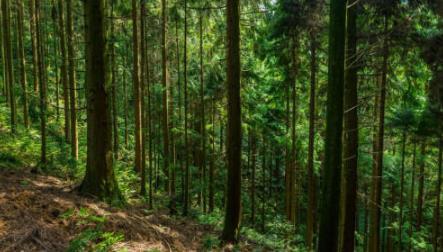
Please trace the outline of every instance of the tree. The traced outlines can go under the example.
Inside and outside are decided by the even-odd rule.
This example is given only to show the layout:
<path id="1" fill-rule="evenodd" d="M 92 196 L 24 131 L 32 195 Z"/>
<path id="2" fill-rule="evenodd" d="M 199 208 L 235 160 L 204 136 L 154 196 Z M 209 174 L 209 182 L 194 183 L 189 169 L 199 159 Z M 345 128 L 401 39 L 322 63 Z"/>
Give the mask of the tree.
<path id="1" fill-rule="evenodd" d="M 93 0 L 84 2 L 86 30 L 86 76 L 87 98 L 87 156 L 86 173 L 83 181 L 79 189 L 81 193 L 88 195 L 92 195 L 108 202 L 120 202 L 122 197 L 115 179 L 113 168 L 112 137 L 111 115 L 109 95 L 110 91 L 110 69 L 109 60 L 106 56 L 106 50 L 105 11 L 105 0 Z"/>
<path id="2" fill-rule="evenodd" d="M 240 18 L 239 9 L 240 0 L 227 0 L 227 81 L 228 103 L 228 121 L 227 152 L 228 168 L 226 204 L 225 217 L 222 238 L 223 242 L 237 242 L 239 234 L 241 209 L 241 120 L 240 85 L 240 27 L 239 22 Z"/>
<path id="3" fill-rule="evenodd" d="M 20 68 L 21 84 L 23 95 L 23 115 L 24 125 L 27 129 L 29 127 L 28 106 L 27 84 L 26 65 L 26 61 L 24 49 L 24 23 L 23 19 L 24 13 L 23 0 L 18 0 L 17 5 L 17 13 L 18 47 L 18 51 L 20 64 Z"/>
<path id="4" fill-rule="evenodd" d="M 322 198 L 320 212 L 319 246 L 318 251 L 338 251 L 338 240 L 339 206 L 342 157 L 341 158 L 343 119 L 344 66 L 346 22 L 346 1 L 342 0 L 331 0 L 330 7 L 329 42 L 329 58 L 327 111 L 325 149 L 324 178 L 324 184 L 322 188 Z"/>
<path id="5" fill-rule="evenodd" d="M 142 123 L 141 98 L 140 75 L 140 67 L 139 52 L 140 54 L 139 45 L 140 45 L 138 24 L 139 22 L 138 6 L 136 0 L 132 0 L 132 18 L 133 28 L 132 32 L 133 46 L 133 91 L 135 102 L 134 100 L 135 126 L 135 131 L 134 135 L 135 139 L 135 158 L 134 163 L 136 172 L 141 172 L 142 166 Z"/>
<path id="6" fill-rule="evenodd" d="M 68 86 L 68 62 L 66 48 L 65 27 L 64 22 L 65 24 L 64 17 L 64 9 L 63 0 L 58 0 L 58 4 L 59 14 L 58 16 L 60 40 L 61 60 L 62 61 L 61 66 L 61 80 L 63 89 L 64 111 L 64 122 L 65 138 L 67 142 L 71 142 L 70 133 L 71 135 L 70 118 L 70 103 L 69 94 L 70 94 Z"/>
<path id="7" fill-rule="evenodd" d="M 75 62 L 75 57 L 73 33 L 73 16 L 72 12 L 73 6 L 72 0 L 66 0 L 67 6 L 66 5 L 67 11 L 66 30 L 67 36 L 68 64 L 69 86 L 70 95 L 69 93 L 70 103 L 70 114 L 71 142 L 71 155 L 73 159 L 78 160 L 78 142 L 77 119 L 77 108 L 76 104 L 77 98 L 77 94 Z"/>
<path id="8" fill-rule="evenodd" d="M 1 4 L 3 23 L 2 21 L 3 35 L 2 33 L 3 39 L 3 44 L 4 48 L 3 49 L 5 54 L 6 72 L 6 83 L 8 92 L 7 96 L 8 96 L 10 111 L 10 119 L 11 131 L 14 135 L 16 131 L 16 107 L 14 89 L 14 77 L 12 51 L 11 44 L 10 17 L 10 13 L 9 0 L 3 0 Z"/>
<path id="9" fill-rule="evenodd" d="M 347 2 L 351 7 L 347 7 L 346 52 L 346 64 L 344 98 L 344 139 L 343 154 L 344 158 L 343 173 L 342 201 L 343 207 L 342 215 L 343 221 L 343 226 L 341 251 L 355 251 L 355 239 L 357 192 L 358 144 L 358 117 L 357 113 L 358 103 L 357 84 L 358 80 L 357 73 L 358 69 L 357 54 L 357 5 L 356 1 L 352 0 Z"/>

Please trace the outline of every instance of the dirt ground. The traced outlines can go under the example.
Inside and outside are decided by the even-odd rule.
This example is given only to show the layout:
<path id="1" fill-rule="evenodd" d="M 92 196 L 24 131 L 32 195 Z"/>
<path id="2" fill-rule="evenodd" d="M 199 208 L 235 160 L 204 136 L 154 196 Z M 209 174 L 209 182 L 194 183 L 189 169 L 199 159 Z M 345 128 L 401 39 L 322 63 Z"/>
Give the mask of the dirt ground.
<path id="1" fill-rule="evenodd" d="M 104 231 L 124 234 L 124 240 L 113 245 L 112 250 L 117 251 L 202 251 L 202 237 L 209 233 L 213 232 L 211 227 L 200 225 L 190 220 L 181 218 L 171 218 L 164 212 L 148 212 L 145 206 L 129 206 L 123 209 L 113 208 L 105 204 L 96 202 L 92 199 L 81 197 L 73 192 L 72 185 L 54 177 L 33 174 L 27 171 L 7 171 L 0 169 L 0 252 L 15 251 L 66 251 L 71 240 L 87 229 L 98 224 L 87 222 L 82 222 L 76 214 L 69 217 L 63 217 L 68 212 L 75 213 L 83 209 L 96 216 L 104 216 L 106 220 L 103 224 Z"/>

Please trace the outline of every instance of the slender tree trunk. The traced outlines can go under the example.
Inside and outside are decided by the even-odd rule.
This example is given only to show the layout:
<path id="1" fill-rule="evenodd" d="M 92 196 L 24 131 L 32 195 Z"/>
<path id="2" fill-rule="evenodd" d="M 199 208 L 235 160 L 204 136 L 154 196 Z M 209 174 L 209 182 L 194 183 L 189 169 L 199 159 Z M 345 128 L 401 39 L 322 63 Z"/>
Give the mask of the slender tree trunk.
<path id="1" fill-rule="evenodd" d="M 113 135 L 113 150 L 115 159 L 119 159 L 119 144 L 118 121 L 118 108 L 116 99 L 117 93 L 117 80 L 118 78 L 116 66 L 116 53 L 115 48 L 116 38 L 114 34 L 115 32 L 115 19 L 114 12 L 115 4 L 113 0 L 111 3 L 111 22 L 110 27 L 112 39 L 111 60 L 112 82 L 112 90 L 111 88 L 112 96 L 112 117 L 113 123 L 112 121 Z"/>
<path id="2" fill-rule="evenodd" d="M 318 251 L 329 251 L 333 252 L 338 250 L 338 233 L 339 215 L 340 203 L 339 205 L 340 194 L 342 154 L 343 107 L 345 48 L 346 18 L 346 0 L 331 0 L 330 7 L 329 55 L 328 97 L 327 102 L 326 134 L 325 147 L 324 182 L 322 196 L 321 207 Z"/>
<path id="3" fill-rule="evenodd" d="M 257 139 L 254 127 L 256 126 L 254 124 L 251 130 L 251 170 L 252 168 L 251 175 L 251 189 L 250 187 L 251 195 L 251 222 L 253 226 L 255 226 L 256 212 L 256 170 L 257 150 Z"/>
<path id="4" fill-rule="evenodd" d="M 16 132 L 16 107 L 14 89 L 14 77 L 13 62 L 11 40 L 11 34 L 10 27 L 11 29 L 10 19 L 11 15 L 10 14 L 9 0 L 2 0 L 1 4 L 3 23 L 2 21 L 3 29 L 3 44 L 4 48 L 3 49 L 5 53 L 6 73 L 6 84 L 8 88 L 8 92 L 10 111 L 10 119 L 11 131 L 14 135 Z"/>
<path id="5" fill-rule="evenodd" d="M 59 26 L 60 42 L 61 60 L 61 64 L 60 68 L 61 72 L 61 79 L 63 90 L 64 112 L 64 127 L 65 139 L 68 144 L 71 140 L 70 135 L 71 130 L 70 127 L 70 106 L 68 82 L 68 73 L 67 71 L 68 61 L 66 53 L 66 46 L 64 13 L 64 0 L 58 0 L 58 5 L 59 13 L 58 18 Z"/>
<path id="6" fill-rule="evenodd" d="M 227 68 L 228 118 L 228 143 L 227 150 L 228 164 L 226 208 L 223 233 L 222 234 L 222 240 L 225 242 L 237 242 L 239 237 L 241 208 L 241 141 L 242 137 L 241 128 L 241 113 L 240 90 L 240 27 L 239 23 L 240 17 L 239 4 L 240 0 L 227 0 Z"/>
<path id="7" fill-rule="evenodd" d="M 167 43 L 167 17 L 168 13 L 167 8 L 167 0 L 161 0 L 162 20 L 162 38 L 161 42 L 162 54 L 162 76 L 163 94 L 162 101 L 162 114 L 163 136 L 163 159 L 165 179 L 165 188 L 171 197 L 170 170 L 169 164 L 170 158 L 169 147 L 169 113 L 168 109 L 169 89 L 168 62 L 168 58 L 167 50 L 168 52 Z"/>
<path id="8" fill-rule="evenodd" d="M 39 65 L 38 60 L 38 53 L 37 38 L 36 23 L 35 4 L 35 0 L 31 0 L 29 1 L 30 11 L 30 29 L 31 35 L 32 53 L 32 57 L 33 63 L 32 61 L 33 69 L 33 85 L 34 93 L 37 94 L 39 85 L 38 80 L 39 73 L 38 72 Z"/>
<path id="9" fill-rule="evenodd" d="M 411 183 L 410 190 L 409 219 L 409 233 L 408 231 L 409 236 L 408 251 L 412 251 L 412 238 L 413 234 L 414 218 L 414 206 L 415 186 L 416 166 L 416 159 L 417 143 L 416 139 L 414 139 L 413 148 L 412 166 Z"/>
<path id="10" fill-rule="evenodd" d="M 293 74 L 291 86 L 292 86 L 292 90 L 291 99 L 292 103 L 291 128 L 291 151 L 290 166 L 291 172 L 290 193 L 291 191 L 290 199 L 291 203 L 290 214 L 291 218 L 290 219 L 295 227 L 297 224 L 297 215 L 299 214 L 298 203 L 298 189 L 299 185 L 298 181 L 297 156 L 296 144 L 297 140 L 296 124 L 297 120 L 297 100 L 296 83 L 298 71 L 297 45 L 296 39 L 293 39 L 292 58 L 292 74 Z"/>
<path id="11" fill-rule="evenodd" d="M 77 89 L 76 84 L 75 63 L 75 59 L 73 25 L 73 14 L 72 16 L 73 8 L 73 0 L 66 0 L 67 4 L 67 18 L 66 23 L 67 34 L 68 66 L 69 83 L 70 99 L 70 114 L 71 118 L 70 122 L 71 134 L 71 153 L 72 157 L 76 160 L 78 159 L 78 142 L 77 119 L 76 102 L 77 98 L 76 89 Z"/>
<path id="12" fill-rule="evenodd" d="M 342 192 L 343 216 L 343 233 L 341 251 L 355 251 L 355 235 L 357 208 L 356 209 L 357 193 L 358 145 L 358 99 L 357 86 L 358 78 L 357 73 L 358 69 L 357 64 L 357 29 L 356 0 L 351 0 L 347 3 L 354 6 L 347 8 L 346 60 L 344 110 L 344 145 L 343 154 L 344 158 L 343 175 L 344 192 Z"/>
<path id="13" fill-rule="evenodd" d="M 188 25 L 187 21 L 188 17 L 187 10 L 188 9 L 187 4 L 187 0 L 184 0 L 185 15 L 184 22 L 184 135 L 185 149 L 184 153 L 185 157 L 185 181 L 184 186 L 185 190 L 184 195 L 184 199 L 183 216 L 187 216 L 189 208 L 190 199 L 189 198 L 189 169 L 188 138 L 188 90 L 187 67 L 187 39 Z"/>
<path id="14" fill-rule="evenodd" d="M 375 252 L 380 251 L 380 229 L 381 207 L 382 181 L 384 140 L 384 128 L 385 106 L 386 94 L 387 78 L 388 64 L 389 50 L 387 38 L 386 36 L 383 43 L 383 60 L 381 82 L 379 97 L 379 106 L 378 110 L 379 114 L 376 144 L 376 149 L 374 150 L 375 162 L 373 167 L 371 196 L 370 219 L 369 246 L 369 252 Z M 384 32 L 387 34 L 388 26 L 388 17 L 385 16 Z"/>
<path id="15" fill-rule="evenodd" d="M 401 251 L 403 246 L 402 246 L 403 216 L 403 206 L 404 180 L 405 159 L 406 153 L 406 140 L 407 135 L 405 129 L 402 134 L 402 151 L 401 155 L 402 155 L 401 160 L 401 164 L 400 185 L 400 197 L 399 201 L 400 205 L 399 222 L 399 247 Z"/>
<path id="16" fill-rule="evenodd" d="M 132 0 L 132 17 L 133 29 L 132 33 L 133 45 L 133 85 L 134 103 L 135 131 L 134 135 L 135 139 L 135 158 L 134 162 L 136 172 L 141 172 L 142 166 L 142 118 L 141 97 L 140 76 L 140 72 L 139 47 L 140 43 L 139 36 L 139 27 L 138 29 L 139 18 L 137 0 Z"/>
<path id="17" fill-rule="evenodd" d="M 215 98 L 212 98 L 212 104 L 211 109 L 212 107 L 211 120 L 212 127 L 211 144 L 211 154 L 209 170 L 209 190 L 208 188 L 209 194 L 209 213 L 212 213 L 214 209 L 214 198 L 215 192 L 214 188 L 215 164 L 215 154 L 216 156 L 215 147 L 215 139 L 216 135 L 215 130 Z"/>
<path id="18" fill-rule="evenodd" d="M 421 144 L 421 158 L 418 179 L 418 183 L 419 183 L 418 187 L 417 208 L 417 215 L 416 220 L 417 218 L 416 224 L 417 230 L 418 232 L 421 228 L 422 223 L 423 219 L 423 212 L 424 192 L 424 179 L 425 175 L 424 173 L 426 157 L 426 142 L 424 139 Z"/>
<path id="19" fill-rule="evenodd" d="M 123 69 L 122 78 L 123 85 L 124 105 L 124 137 L 125 147 L 128 148 L 129 140 L 128 118 L 129 117 L 128 114 L 128 101 L 127 84 L 126 71 L 127 70 Z M 127 57 L 128 56 L 124 56 L 124 61 L 126 65 L 129 64 Z M 127 45 L 125 49 L 126 54 L 127 53 L 129 52 L 128 47 Z"/>
<path id="20" fill-rule="evenodd" d="M 18 0 L 17 2 L 18 14 L 17 18 L 18 30 L 18 50 L 20 67 L 21 83 L 23 95 L 23 115 L 24 125 L 27 129 L 29 127 L 28 106 L 27 84 L 26 67 L 26 60 L 24 50 L 24 43 L 23 39 L 24 35 L 24 28 L 23 19 L 24 13 L 23 0 Z"/>
<path id="21" fill-rule="evenodd" d="M 141 111 L 142 141 L 141 160 L 142 158 L 141 169 L 141 186 L 140 193 L 143 197 L 147 194 L 146 187 L 146 137 L 147 139 L 146 130 L 146 115 L 145 98 L 144 100 L 145 94 L 145 85 L 147 77 L 146 66 L 147 59 L 146 58 L 146 47 L 145 28 L 146 28 L 145 24 L 146 4 L 143 0 L 140 4 L 140 43 L 141 63 L 140 67 L 141 71 L 140 80 L 140 88 L 141 96 L 140 94 L 141 104 Z"/>
<path id="22" fill-rule="evenodd" d="M 36 27 L 38 55 L 39 71 L 38 69 L 39 77 L 40 104 L 40 120 L 41 142 L 41 166 L 45 167 L 47 163 L 46 148 L 47 143 L 46 142 L 46 124 L 47 116 L 46 118 L 47 108 L 47 89 L 45 75 L 46 67 L 45 69 L 44 52 L 44 47 L 42 31 L 41 26 L 42 21 L 40 18 L 40 2 L 35 0 L 35 7 Z"/>
<path id="23" fill-rule="evenodd" d="M 86 173 L 83 181 L 80 187 L 80 192 L 98 197 L 99 199 L 114 203 L 122 200 L 114 174 L 113 167 L 112 136 L 112 126 L 109 94 L 111 90 L 111 71 L 109 61 L 109 57 L 107 57 L 106 38 L 106 33 L 104 24 L 105 20 L 105 0 L 84 1 L 86 32 L 86 72 L 87 102 L 87 156 Z"/>
<path id="24" fill-rule="evenodd" d="M 308 156 L 307 172 L 308 180 L 308 203 L 307 216 L 306 239 L 306 243 L 308 251 L 312 250 L 313 240 L 315 225 L 316 203 L 316 197 L 315 192 L 316 184 L 314 172 L 314 156 L 315 128 L 316 106 L 315 102 L 316 98 L 316 91 L 317 57 L 317 42 L 315 36 L 315 34 L 311 33 L 310 49 L 311 53 L 310 66 L 311 73 L 310 78 L 310 93 L 309 116 L 309 133 Z"/>
<path id="25" fill-rule="evenodd" d="M 440 234 L 440 211 L 441 193 L 442 175 L 443 163 L 442 165 L 443 147 L 443 137 L 441 136 L 440 135 L 438 142 L 439 140 L 438 169 L 437 179 L 436 196 L 436 201 L 433 216 L 434 223 L 433 224 L 433 245 L 434 251 L 440 251 L 440 245 L 442 238 Z"/>
<path id="26" fill-rule="evenodd" d="M 204 85 L 204 76 L 203 53 L 203 15 L 200 11 L 199 22 L 200 46 L 199 50 L 200 62 L 200 114 L 201 113 L 200 117 L 201 123 L 200 127 L 201 137 L 201 142 L 200 144 L 201 148 L 200 153 L 201 175 L 202 177 L 201 182 L 203 186 L 202 194 L 203 202 L 203 211 L 206 212 L 206 182 L 205 184 L 206 178 L 206 132 L 205 125 L 206 127 L 205 120 L 205 103 L 204 94 L 205 90 Z"/>

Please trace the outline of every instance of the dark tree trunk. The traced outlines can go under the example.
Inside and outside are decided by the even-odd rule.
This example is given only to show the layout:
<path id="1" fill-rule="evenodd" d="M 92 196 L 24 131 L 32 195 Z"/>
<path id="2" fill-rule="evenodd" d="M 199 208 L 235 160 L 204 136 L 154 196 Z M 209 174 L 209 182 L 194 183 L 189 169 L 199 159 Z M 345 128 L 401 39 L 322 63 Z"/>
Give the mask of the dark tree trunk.
<path id="1" fill-rule="evenodd" d="M 343 173 L 344 183 L 343 201 L 343 213 L 344 220 L 342 244 L 341 251 L 354 251 L 355 247 L 355 233 L 357 209 L 356 210 L 357 192 L 358 146 L 358 97 L 357 88 L 358 84 L 357 69 L 357 25 L 356 4 L 354 0 L 348 2 L 353 6 L 347 9 L 347 25 L 346 58 L 345 86 L 344 109 L 344 147 L 343 152 L 344 160 Z"/>
<path id="2" fill-rule="evenodd" d="M 380 251 L 380 230 L 381 208 L 382 181 L 384 140 L 384 129 L 385 107 L 386 93 L 387 79 L 388 63 L 389 49 L 386 35 L 383 44 L 383 58 L 382 73 L 379 93 L 378 122 L 377 135 L 374 153 L 374 161 L 372 177 L 371 202 L 370 213 L 369 251 L 370 252 L 375 252 Z M 384 31 L 387 35 L 388 25 L 388 18 L 386 15 L 384 22 Z"/>
<path id="3" fill-rule="evenodd" d="M 310 49 L 311 51 L 310 68 L 311 72 L 310 79 L 310 93 L 309 116 L 309 135 L 308 158 L 307 170 L 308 188 L 308 203 L 307 216 L 306 239 L 307 249 L 310 250 L 312 249 L 315 226 L 316 204 L 316 186 L 314 170 L 314 148 L 315 136 L 316 106 L 315 102 L 316 98 L 317 66 L 317 42 L 315 36 L 315 34 L 311 33 Z"/>
<path id="4" fill-rule="evenodd" d="M 227 0 L 227 70 L 228 116 L 228 138 L 227 152 L 228 166 L 227 189 L 226 209 L 222 239 L 225 242 L 237 242 L 239 237 L 241 206 L 241 115 L 240 90 L 240 27 L 239 22 L 240 18 L 239 5 L 239 0 Z"/>
<path id="5" fill-rule="evenodd" d="M 136 172 L 141 172 L 142 166 L 142 117 L 141 98 L 140 75 L 140 65 L 139 54 L 140 52 L 139 47 L 140 43 L 139 36 L 139 27 L 138 29 L 139 17 L 137 0 L 132 0 L 132 18 L 133 28 L 132 32 L 133 38 L 133 83 L 134 105 L 135 129 L 134 135 L 135 139 L 135 154 L 134 167 Z"/>
<path id="6" fill-rule="evenodd" d="M 418 186 L 417 207 L 417 211 L 416 224 L 417 230 L 420 230 L 422 224 L 423 216 L 423 212 L 424 192 L 424 175 L 425 177 L 424 171 L 425 167 L 426 143 L 424 139 L 421 144 L 421 158 L 419 171 L 418 180 Z"/>
<path id="7" fill-rule="evenodd" d="M 331 0 L 330 7 L 329 55 L 329 65 L 327 111 L 326 128 L 325 152 L 324 181 L 321 205 L 321 211 L 319 235 L 319 244 L 318 251 L 338 251 L 338 236 L 340 189 L 342 154 L 343 106 L 345 49 L 346 15 L 346 0 Z"/>
<path id="8" fill-rule="evenodd" d="M 72 157 L 76 160 L 78 159 L 78 141 L 77 122 L 76 99 L 77 101 L 76 92 L 76 82 L 75 61 L 75 57 L 73 33 L 73 12 L 72 8 L 73 0 L 67 0 L 67 23 L 66 27 L 67 29 L 68 63 L 69 86 L 70 94 L 70 114 L 71 118 L 70 122 L 71 134 L 71 153 Z"/>
<path id="9" fill-rule="evenodd" d="M 60 40 L 61 62 L 62 60 L 60 69 L 61 73 L 61 79 L 63 90 L 64 112 L 64 127 L 65 139 L 68 144 L 71 140 L 70 135 L 71 131 L 70 122 L 70 104 L 68 82 L 68 70 L 67 72 L 68 63 L 66 47 L 65 29 L 64 10 L 64 0 L 58 0 L 58 5 L 59 13 L 58 17 L 59 27 Z"/>
<path id="10" fill-rule="evenodd" d="M 24 125 L 27 129 L 29 127 L 28 106 L 27 82 L 26 67 L 26 61 L 24 47 L 24 24 L 23 19 L 24 13 L 23 0 L 18 0 L 17 5 L 18 11 L 17 11 L 18 41 L 18 49 L 20 68 L 21 84 L 23 95 L 23 115 Z"/>
<path id="11" fill-rule="evenodd" d="M 112 130 L 109 94 L 111 90 L 110 81 L 110 69 L 109 60 L 106 56 L 106 32 L 104 28 L 105 16 L 105 0 L 84 1 L 86 32 L 86 76 L 87 98 L 87 156 L 86 173 L 83 181 L 80 187 L 80 192 L 87 195 L 92 195 L 108 202 L 120 202 L 122 198 L 114 175 L 113 166 L 112 137 Z"/>

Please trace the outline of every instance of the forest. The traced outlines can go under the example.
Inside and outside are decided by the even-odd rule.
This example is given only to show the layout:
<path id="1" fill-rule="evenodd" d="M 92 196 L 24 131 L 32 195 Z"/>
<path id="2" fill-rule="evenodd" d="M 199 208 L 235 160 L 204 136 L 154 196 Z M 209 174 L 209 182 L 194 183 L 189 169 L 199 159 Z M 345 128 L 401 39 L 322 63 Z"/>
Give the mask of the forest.
<path id="1" fill-rule="evenodd" d="M 0 251 L 291 251 L 348 252 L 443 251 L 442 175 L 443 137 L 443 0 L 52 0 L 0 0 Z"/>

